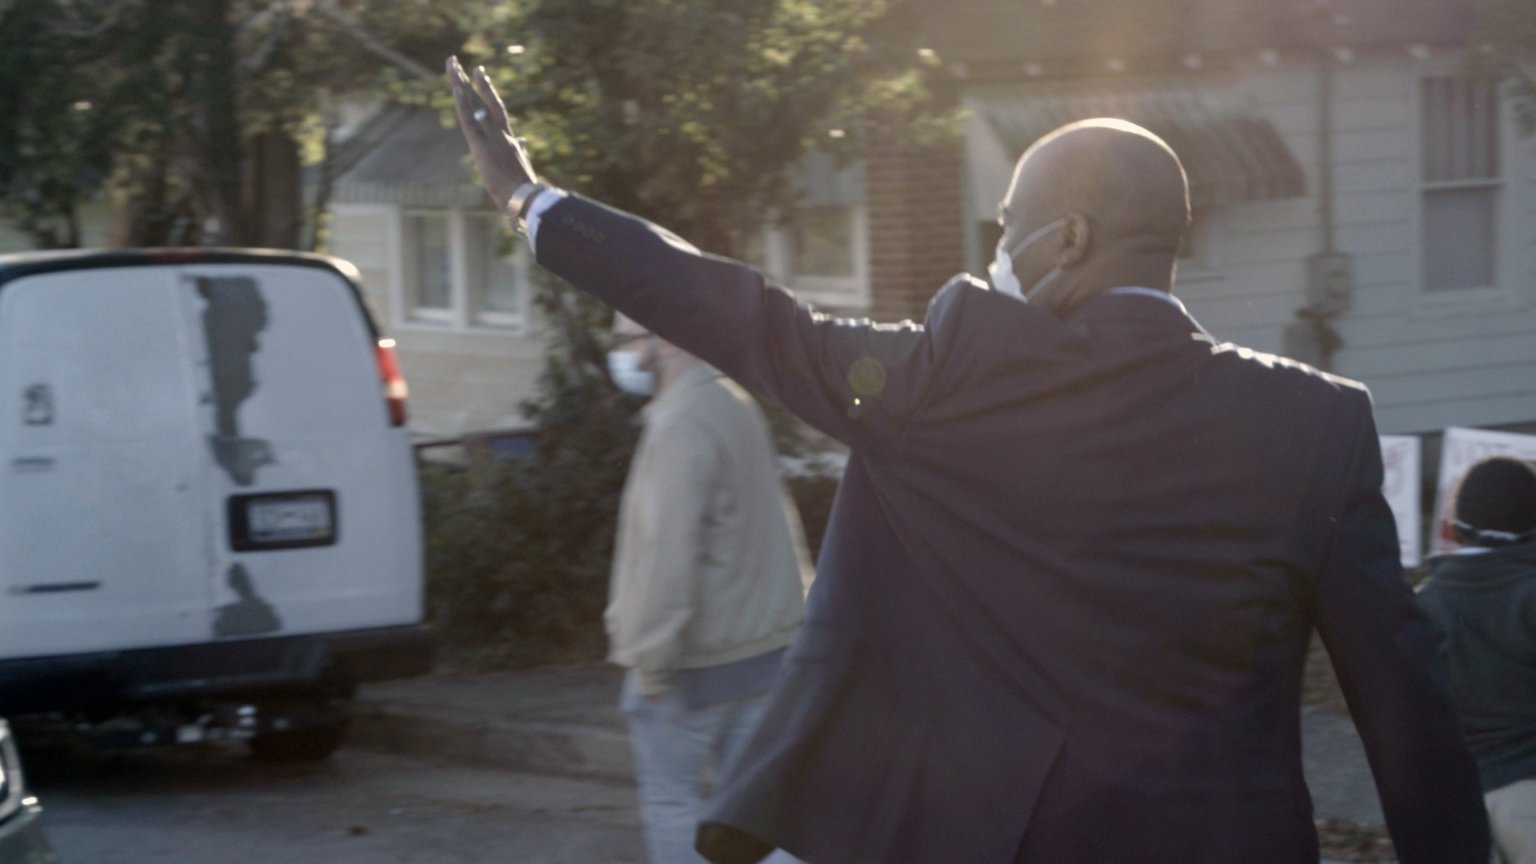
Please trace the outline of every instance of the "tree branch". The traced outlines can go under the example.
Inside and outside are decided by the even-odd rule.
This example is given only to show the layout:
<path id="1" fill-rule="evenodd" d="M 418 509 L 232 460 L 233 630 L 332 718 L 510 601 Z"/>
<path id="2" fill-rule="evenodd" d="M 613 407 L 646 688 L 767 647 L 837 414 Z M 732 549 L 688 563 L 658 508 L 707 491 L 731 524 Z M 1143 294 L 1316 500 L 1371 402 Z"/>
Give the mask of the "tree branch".
<path id="1" fill-rule="evenodd" d="M 411 58 L 387 45 L 369 32 L 346 12 L 335 5 L 334 0 L 315 0 L 312 10 L 371 52 L 418 78 L 433 79 L 440 77 L 440 72 L 429 69 Z"/>
<path id="2" fill-rule="evenodd" d="M 85 20 L 75 3 L 54 4 L 62 17 L 46 21 L 45 26 L 59 34 L 70 38 L 89 39 L 100 36 L 114 28 L 129 9 L 138 5 L 139 0 L 115 0 L 105 5 L 104 12 L 98 20 L 92 23 Z M 3 16 L 11 4 L 11 0 L 0 0 L 0 16 Z"/>

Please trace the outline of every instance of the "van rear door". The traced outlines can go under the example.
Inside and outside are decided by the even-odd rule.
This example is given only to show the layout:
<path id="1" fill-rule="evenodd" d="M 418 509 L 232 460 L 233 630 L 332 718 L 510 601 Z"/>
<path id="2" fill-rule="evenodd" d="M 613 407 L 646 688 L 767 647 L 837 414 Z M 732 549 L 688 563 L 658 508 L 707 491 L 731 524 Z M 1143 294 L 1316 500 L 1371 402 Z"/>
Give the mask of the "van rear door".
<path id="1" fill-rule="evenodd" d="M 172 267 L 66 269 L 21 276 L 0 289 L 0 657 L 26 657 L 206 641 L 209 594 L 205 493 L 196 419 L 197 402 L 184 327 L 183 289 Z"/>
<path id="2" fill-rule="evenodd" d="M 180 297 L 198 373 L 200 452 L 205 464 L 205 510 L 211 515 L 210 636 L 222 639 L 320 633 L 419 623 L 423 614 L 419 499 L 407 429 L 391 422 L 380 377 L 376 334 L 350 282 L 334 268 L 278 263 L 183 264 Z"/>

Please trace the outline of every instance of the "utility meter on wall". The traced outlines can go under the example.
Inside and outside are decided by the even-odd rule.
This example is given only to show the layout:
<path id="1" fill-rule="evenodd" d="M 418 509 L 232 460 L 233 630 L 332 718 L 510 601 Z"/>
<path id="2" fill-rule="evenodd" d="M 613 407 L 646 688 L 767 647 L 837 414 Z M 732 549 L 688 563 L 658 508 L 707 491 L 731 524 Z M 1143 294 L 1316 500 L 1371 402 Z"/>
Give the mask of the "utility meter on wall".
<path id="1" fill-rule="evenodd" d="M 1352 304 L 1353 281 L 1351 260 L 1347 254 L 1335 251 L 1328 251 L 1315 254 L 1308 259 L 1307 298 L 1312 315 L 1327 318 L 1333 317 L 1347 310 Z"/>

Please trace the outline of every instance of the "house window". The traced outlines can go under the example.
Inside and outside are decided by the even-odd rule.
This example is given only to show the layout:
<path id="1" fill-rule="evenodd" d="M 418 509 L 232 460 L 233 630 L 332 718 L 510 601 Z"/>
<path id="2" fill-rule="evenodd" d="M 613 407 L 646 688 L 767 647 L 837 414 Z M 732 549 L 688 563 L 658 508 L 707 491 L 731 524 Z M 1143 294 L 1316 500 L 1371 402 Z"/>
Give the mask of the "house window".
<path id="1" fill-rule="evenodd" d="M 408 301 L 411 317 L 421 320 L 447 321 L 452 311 L 452 283 L 449 220 L 446 213 L 408 213 L 403 218 L 402 238 L 406 256 L 404 271 L 409 281 Z"/>
<path id="2" fill-rule="evenodd" d="M 743 258 L 761 268 L 772 280 L 794 291 L 800 299 L 845 309 L 863 308 L 869 305 L 868 227 L 865 208 L 864 167 L 861 162 L 842 164 L 825 152 L 813 150 L 803 155 L 791 171 L 791 180 L 799 197 L 795 206 L 770 218 L 769 225 L 759 236 L 749 238 L 741 251 Z"/>
<path id="3" fill-rule="evenodd" d="M 528 290 L 527 246 L 514 240 L 505 232 L 498 214 L 480 211 L 446 210 L 414 210 L 401 213 L 400 252 L 402 281 L 401 308 L 406 323 L 459 328 L 518 329 L 524 324 Z"/>
<path id="4" fill-rule="evenodd" d="M 501 219 L 497 214 L 475 213 L 465 217 L 466 278 L 467 300 L 475 322 L 490 326 L 514 326 L 521 321 L 526 265 L 521 259 L 522 244 L 517 244 L 502 230 Z"/>
<path id="5" fill-rule="evenodd" d="M 853 277 L 857 269 L 853 240 L 854 218 L 851 206 L 833 206 L 802 207 L 796 211 L 792 234 L 792 268 L 796 275 L 832 279 L 844 279 Z"/>
<path id="6" fill-rule="evenodd" d="M 775 281 L 788 287 L 803 299 L 838 306 L 862 306 L 868 303 L 867 230 L 862 206 L 851 204 L 823 204 L 795 208 L 788 217 L 765 230 L 761 237 L 753 238 L 743 251 L 743 257 L 763 269 Z"/>
<path id="7" fill-rule="evenodd" d="M 1496 81 L 1485 78 L 1450 76 L 1426 78 L 1421 82 L 1422 156 L 1422 221 L 1425 289 L 1431 293 L 1493 287 L 1496 282 L 1496 245 L 1498 196 L 1501 188 L 1499 101 Z"/>

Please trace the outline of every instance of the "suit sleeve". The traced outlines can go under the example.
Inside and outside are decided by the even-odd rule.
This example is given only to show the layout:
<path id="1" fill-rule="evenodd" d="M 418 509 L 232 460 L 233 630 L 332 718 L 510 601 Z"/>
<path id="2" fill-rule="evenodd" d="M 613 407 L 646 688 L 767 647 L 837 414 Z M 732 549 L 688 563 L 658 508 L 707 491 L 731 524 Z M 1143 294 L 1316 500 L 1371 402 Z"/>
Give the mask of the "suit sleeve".
<path id="1" fill-rule="evenodd" d="M 1462 739 L 1454 709 L 1436 657 L 1436 641 L 1432 625 L 1418 607 L 1401 570 L 1394 518 L 1381 492 L 1383 473 L 1380 449 L 1366 394 L 1357 401 L 1359 419 L 1347 487 L 1315 594 L 1316 623 L 1364 744 L 1398 857 L 1405 864 L 1485 864 L 1489 859 L 1488 827 L 1476 766 Z"/>
<path id="2" fill-rule="evenodd" d="M 759 272 L 739 262 L 704 254 L 664 228 L 572 194 L 549 208 L 540 222 L 536 256 L 543 267 L 717 368 L 746 387 L 774 399 L 818 429 L 850 445 L 868 445 L 904 422 L 920 392 L 927 343 L 920 324 L 883 325 L 826 315 L 796 301 L 787 291 L 768 285 Z"/>

